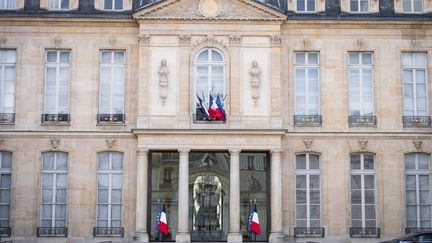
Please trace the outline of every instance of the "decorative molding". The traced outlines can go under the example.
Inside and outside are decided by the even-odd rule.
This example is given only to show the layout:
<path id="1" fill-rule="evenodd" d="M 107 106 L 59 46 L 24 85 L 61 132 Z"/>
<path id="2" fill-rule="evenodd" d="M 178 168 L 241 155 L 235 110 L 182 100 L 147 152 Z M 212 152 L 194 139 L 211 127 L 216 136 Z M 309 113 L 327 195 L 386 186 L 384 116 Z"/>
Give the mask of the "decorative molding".
<path id="1" fill-rule="evenodd" d="M 419 46 L 419 41 L 415 39 L 412 39 L 411 42 L 411 48 L 414 49 L 418 48 Z"/>
<path id="2" fill-rule="evenodd" d="M 417 139 L 413 141 L 412 141 L 417 151 L 418 149 L 418 151 L 421 150 L 423 142 L 424 141 L 422 141 L 418 139 Z"/>
<path id="3" fill-rule="evenodd" d="M 170 72 L 167 66 L 167 62 L 166 59 L 162 59 L 161 62 L 158 72 L 159 76 L 160 95 L 160 97 L 162 100 L 162 104 L 165 105 L 167 97 L 168 81 L 169 81 L 168 76 L 169 72 Z"/>
<path id="4" fill-rule="evenodd" d="M 7 37 L 5 36 L 1 36 L 0 39 L 0 47 L 4 47 L 2 46 L 5 45 L 7 41 Z"/>
<path id="5" fill-rule="evenodd" d="M 212 46 L 217 45 L 228 51 L 228 48 L 226 43 L 211 35 L 207 35 L 207 36 L 196 41 L 195 40 L 194 47 L 195 48 L 206 46 Z"/>
<path id="6" fill-rule="evenodd" d="M 184 153 L 188 154 L 189 154 L 189 153 L 191 149 L 189 148 L 179 148 L 178 151 L 180 154 L 186 154 Z"/>
<path id="7" fill-rule="evenodd" d="M 303 42 L 303 49 L 305 50 L 309 50 L 311 47 L 311 41 L 308 39 L 304 39 Z"/>
<path id="8" fill-rule="evenodd" d="M 55 151 L 56 149 L 57 151 L 60 141 L 58 138 L 51 138 L 50 141 L 52 149 L 53 150 Z"/>
<path id="9" fill-rule="evenodd" d="M 58 48 L 56 49 L 60 48 L 60 47 L 62 43 L 62 38 L 58 37 L 54 37 L 53 41 L 54 41 L 55 48 Z"/>
<path id="10" fill-rule="evenodd" d="M 271 45 L 274 46 L 280 46 L 281 44 L 281 37 L 279 36 L 273 36 L 269 37 L 271 38 Z"/>
<path id="11" fill-rule="evenodd" d="M 250 79 L 251 87 L 251 95 L 253 99 L 255 107 L 256 105 L 257 107 L 258 100 L 260 96 L 260 89 L 261 77 L 261 73 L 262 73 L 257 61 L 255 60 L 253 60 L 251 64 L 251 66 L 249 70 Z"/>
<path id="12" fill-rule="evenodd" d="M 104 141 L 106 141 L 106 146 L 110 149 L 112 149 L 113 148 L 116 141 L 116 139 L 114 138 L 108 138 Z"/>
<path id="13" fill-rule="evenodd" d="M 241 36 L 239 35 L 231 35 L 229 36 L 230 44 L 230 45 L 235 46 L 239 46 L 241 42 Z"/>
<path id="14" fill-rule="evenodd" d="M 241 149 L 235 148 L 230 149 L 228 150 L 230 154 L 230 156 L 237 155 L 238 157 L 239 153 L 240 155 Z"/>
<path id="15" fill-rule="evenodd" d="M 138 156 L 140 155 L 144 155 L 144 157 L 147 153 L 148 155 L 149 150 L 148 148 L 142 147 L 138 147 L 137 152 Z"/>
<path id="16" fill-rule="evenodd" d="M 150 35 L 148 34 L 143 34 L 145 35 L 140 35 L 138 38 L 138 43 L 142 45 L 148 45 L 150 41 Z"/>
<path id="17" fill-rule="evenodd" d="M 199 11 L 202 16 L 210 18 L 213 18 L 217 17 L 220 13 L 222 8 L 222 4 L 220 0 L 200 0 L 199 3 Z"/>
<path id="18" fill-rule="evenodd" d="M 109 44 L 111 48 L 115 48 L 116 44 L 116 40 L 117 41 L 115 36 L 112 36 L 108 39 L 109 43 Z"/>
<path id="19" fill-rule="evenodd" d="M 312 146 L 313 142 L 313 140 L 309 139 L 304 139 L 303 142 L 306 148 L 306 150 L 310 150 Z"/>
<path id="20" fill-rule="evenodd" d="M 191 40 L 191 35 L 179 35 L 179 39 L 180 45 L 189 45 Z"/>
<path id="21" fill-rule="evenodd" d="M 364 139 L 356 141 L 358 142 L 361 150 L 364 151 L 367 149 L 368 144 L 368 140 Z"/>
<path id="22" fill-rule="evenodd" d="M 358 39 L 357 42 L 357 49 L 361 51 L 362 50 L 364 50 L 365 46 L 365 41 L 361 39 Z"/>

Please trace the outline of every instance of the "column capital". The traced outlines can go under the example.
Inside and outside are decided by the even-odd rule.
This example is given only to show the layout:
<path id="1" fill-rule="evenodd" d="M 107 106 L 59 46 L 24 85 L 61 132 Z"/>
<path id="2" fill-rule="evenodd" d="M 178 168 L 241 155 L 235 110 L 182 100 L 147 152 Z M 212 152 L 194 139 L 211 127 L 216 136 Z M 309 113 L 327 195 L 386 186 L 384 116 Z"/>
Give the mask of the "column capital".
<path id="1" fill-rule="evenodd" d="M 140 45 L 149 45 L 150 41 L 150 35 L 148 34 L 141 34 L 140 36 L 139 34 L 138 41 Z"/>
<path id="2" fill-rule="evenodd" d="M 231 156 L 232 155 L 237 155 L 238 156 L 241 151 L 241 149 L 236 148 L 232 148 L 228 150 Z"/>
<path id="3" fill-rule="evenodd" d="M 275 154 L 275 155 L 279 154 L 279 156 L 282 152 L 282 149 L 281 148 L 277 148 L 275 149 L 271 149 L 270 152 L 271 154 Z"/>
<path id="4" fill-rule="evenodd" d="M 137 150 L 137 154 L 140 155 L 146 155 L 149 151 L 150 150 L 146 147 L 138 147 Z"/>
<path id="5" fill-rule="evenodd" d="M 178 148 L 178 152 L 181 154 L 186 154 L 184 153 L 188 154 L 190 152 L 190 148 Z"/>

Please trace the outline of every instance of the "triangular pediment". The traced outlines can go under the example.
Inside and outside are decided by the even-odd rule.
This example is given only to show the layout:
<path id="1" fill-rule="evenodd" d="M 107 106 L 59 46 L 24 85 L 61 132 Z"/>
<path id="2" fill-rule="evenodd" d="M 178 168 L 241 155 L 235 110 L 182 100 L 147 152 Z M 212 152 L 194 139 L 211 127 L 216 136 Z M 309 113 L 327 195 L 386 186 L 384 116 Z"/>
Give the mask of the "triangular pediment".
<path id="1" fill-rule="evenodd" d="M 145 20 L 201 20 L 220 21 L 227 20 L 236 21 L 234 20 L 243 21 L 247 20 L 262 21 L 280 21 L 286 19 L 285 15 L 279 11 L 253 0 L 165 0 L 143 8 L 139 10 L 134 14 L 134 18 Z"/>

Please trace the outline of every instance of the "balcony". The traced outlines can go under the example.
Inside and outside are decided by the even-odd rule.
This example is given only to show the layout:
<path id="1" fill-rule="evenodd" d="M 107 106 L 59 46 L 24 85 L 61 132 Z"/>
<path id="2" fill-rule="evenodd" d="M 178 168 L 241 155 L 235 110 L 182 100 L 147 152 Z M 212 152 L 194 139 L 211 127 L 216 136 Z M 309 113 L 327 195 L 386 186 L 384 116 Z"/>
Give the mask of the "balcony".
<path id="1" fill-rule="evenodd" d="M 0 227 L 0 240 L 3 237 L 10 237 L 11 235 L 11 228 L 9 227 Z"/>
<path id="2" fill-rule="evenodd" d="M 94 227 L 93 230 L 93 236 L 96 237 L 124 237 L 124 228 L 122 227 Z"/>
<path id="3" fill-rule="evenodd" d="M 403 126 L 406 127 L 431 127 L 431 117 L 429 116 L 403 116 Z"/>
<path id="4" fill-rule="evenodd" d="M 69 123 L 70 121 L 70 114 L 42 114 L 41 117 L 41 122 L 44 123 Z"/>
<path id="5" fill-rule="evenodd" d="M 427 232 L 425 231 L 429 232 L 432 231 L 432 228 L 405 228 L 405 234 L 407 234 L 417 232 Z"/>
<path id="6" fill-rule="evenodd" d="M 123 114 L 98 114 L 97 117 L 97 122 L 100 124 L 123 124 L 125 121 L 125 115 Z"/>
<path id="7" fill-rule="evenodd" d="M 379 238 L 380 236 L 380 228 L 350 228 L 350 237 L 353 238 Z"/>
<path id="8" fill-rule="evenodd" d="M 377 121 L 376 116 L 365 116 L 352 115 L 348 116 L 348 122 L 350 126 L 376 126 Z"/>
<path id="9" fill-rule="evenodd" d="M 0 124 L 13 124 L 15 120 L 15 113 L 0 113 Z"/>
<path id="10" fill-rule="evenodd" d="M 66 227 L 38 227 L 37 230 L 37 237 L 67 237 L 68 233 L 68 228 Z"/>
<path id="11" fill-rule="evenodd" d="M 294 237 L 299 238 L 323 238 L 325 235 L 325 229 L 322 227 L 295 227 L 294 230 Z"/>
<path id="12" fill-rule="evenodd" d="M 294 125 L 297 126 L 320 126 L 322 123 L 322 116 L 320 115 L 294 115 Z"/>

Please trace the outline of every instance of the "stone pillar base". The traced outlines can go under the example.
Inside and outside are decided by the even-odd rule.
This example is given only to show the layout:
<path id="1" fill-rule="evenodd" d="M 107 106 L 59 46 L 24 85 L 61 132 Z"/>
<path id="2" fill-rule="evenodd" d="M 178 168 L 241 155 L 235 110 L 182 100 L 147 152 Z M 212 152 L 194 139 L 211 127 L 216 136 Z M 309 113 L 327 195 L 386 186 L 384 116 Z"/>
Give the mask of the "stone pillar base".
<path id="1" fill-rule="evenodd" d="M 284 237 L 283 233 L 277 232 L 272 232 L 271 234 L 270 232 L 269 238 L 269 242 L 282 242 L 284 241 Z"/>
<path id="2" fill-rule="evenodd" d="M 227 242 L 242 242 L 242 235 L 239 233 L 229 233 L 227 238 Z"/>
<path id="3" fill-rule="evenodd" d="M 176 242 L 191 242 L 191 238 L 189 233 L 177 233 L 176 238 Z"/>
<path id="4" fill-rule="evenodd" d="M 134 241 L 137 242 L 149 242 L 149 240 L 148 233 L 146 232 L 135 232 L 133 238 Z"/>

